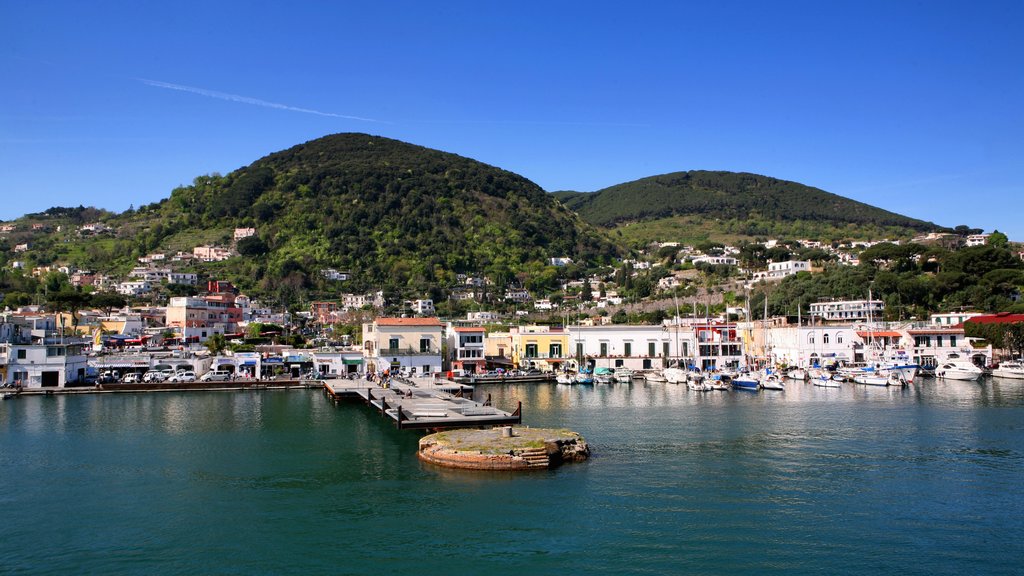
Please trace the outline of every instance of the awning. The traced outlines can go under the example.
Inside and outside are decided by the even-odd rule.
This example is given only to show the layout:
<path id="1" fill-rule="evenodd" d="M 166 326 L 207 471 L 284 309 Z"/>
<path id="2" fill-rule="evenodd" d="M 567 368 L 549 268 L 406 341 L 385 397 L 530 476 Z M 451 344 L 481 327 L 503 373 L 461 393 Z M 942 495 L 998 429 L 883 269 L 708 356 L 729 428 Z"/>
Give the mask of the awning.
<path id="1" fill-rule="evenodd" d="M 239 365 L 244 366 L 255 366 L 257 365 L 257 361 L 255 360 L 246 360 Z"/>
<path id="2" fill-rule="evenodd" d="M 902 337 L 901 333 L 894 331 L 877 331 L 873 332 L 861 331 L 857 331 L 857 335 L 863 338 L 871 338 L 869 337 L 878 338 L 882 337 L 895 338 L 900 338 Z"/>
<path id="3" fill-rule="evenodd" d="M 346 359 L 342 359 L 343 364 L 346 365 L 360 365 L 363 363 L 363 359 L 359 358 L 352 359 L 344 358 Z"/>

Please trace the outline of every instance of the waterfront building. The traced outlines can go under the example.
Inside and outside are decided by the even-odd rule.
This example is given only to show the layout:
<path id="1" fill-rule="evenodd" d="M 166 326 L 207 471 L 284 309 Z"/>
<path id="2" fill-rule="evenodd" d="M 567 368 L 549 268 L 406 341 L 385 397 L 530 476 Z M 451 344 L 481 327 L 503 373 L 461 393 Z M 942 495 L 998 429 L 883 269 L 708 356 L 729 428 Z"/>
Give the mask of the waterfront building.
<path id="1" fill-rule="evenodd" d="M 230 334 L 238 331 L 238 324 L 243 321 L 242 309 L 236 305 L 234 292 L 214 282 L 210 282 L 211 293 L 200 297 L 172 297 L 166 310 L 166 326 L 175 330 L 180 338 L 186 341 L 194 340 L 202 342 L 215 334 Z"/>
<path id="2" fill-rule="evenodd" d="M 491 332 L 486 334 L 484 342 L 484 351 L 486 366 L 487 370 L 500 368 L 507 369 L 512 367 L 512 340 L 510 332 L 506 331 Z"/>
<path id="3" fill-rule="evenodd" d="M 856 335 L 856 328 L 852 325 L 822 325 L 804 326 L 788 325 L 771 327 L 767 331 L 766 346 L 770 350 L 769 355 L 775 363 L 791 366 L 805 367 L 818 365 L 822 366 L 834 363 L 838 361 L 853 362 L 855 349 L 863 350 L 863 343 Z"/>
<path id="4" fill-rule="evenodd" d="M 368 371 L 390 370 L 395 371 L 403 369 L 416 373 L 440 372 L 442 368 L 441 348 L 444 325 L 435 317 L 427 318 L 378 318 L 371 323 L 363 324 L 363 350 Z"/>
<path id="5" fill-rule="evenodd" d="M 0 316 L 0 378 L 4 385 L 19 385 L 29 388 L 60 388 L 84 384 L 87 368 L 87 361 L 84 350 L 89 340 L 77 336 L 73 337 L 60 333 L 54 316 L 21 316 L 7 314 Z"/>
<path id="6" fill-rule="evenodd" d="M 363 353 L 357 350 L 320 350 L 312 353 L 313 370 L 320 374 L 343 377 L 361 371 L 364 364 Z"/>
<path id="7" fill-rule="evenodd" d="M 622 368 L 633 370 L 657 369 L 667 366 L 673 359 L 683 359 L 687 363 L 692 362 L 695 351 L 695 334 L 691 326 L 676 323 L 671 325 L 631 325 L 573 326 L 569 327 L 570 358 L 585 365 L 592 363 L 597 367 Z"/>
<path id="8" fill-rule="evenodd" d="M 985 315 L 980 312 L 954 312 L 952 313 L 943 313 L 933 314 L 929 316 L 929 323 L 934 326 L 944 326 L 949 327 L 961 325 L 969 319 L 978 316 Z"/>
<path id="9" fill-rule="evenodd" d="M 451 356 L 451 368 L 458 370 L 462 370 L 468 373 L 478 373 L 486 371 L 485 346 L 486 333 L 484 327 L 473 327 L 457 326 L 449 329 L 448 335 L 449 349 Z"/>
<path id="10" fill-rule="evenodd" d="M 560 369 L 565 361 L 568 348 L 568 334 L 564 328 L 557 326 L 535 326 L 515 326 L 510 329 L 509 334 L 511 345 L 511 357 L 513 366 L 520 368 L 532 368 L 544 371 Z"/>

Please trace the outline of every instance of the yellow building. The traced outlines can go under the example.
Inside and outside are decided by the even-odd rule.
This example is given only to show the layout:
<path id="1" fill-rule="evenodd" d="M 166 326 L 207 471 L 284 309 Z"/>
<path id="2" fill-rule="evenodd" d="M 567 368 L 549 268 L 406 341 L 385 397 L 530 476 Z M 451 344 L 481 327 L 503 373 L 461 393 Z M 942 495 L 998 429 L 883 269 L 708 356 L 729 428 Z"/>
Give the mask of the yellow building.
<path id="1" fill-rule="evenodd" d="M 544 326 L 522 326 L 512 328 L 509 333 L 512 361 L 514 366 L 521 369 L 534 368 L 542 370 L 558 370 L 568 358 L 569 352 L 569 334 L 564 328 Z"/>

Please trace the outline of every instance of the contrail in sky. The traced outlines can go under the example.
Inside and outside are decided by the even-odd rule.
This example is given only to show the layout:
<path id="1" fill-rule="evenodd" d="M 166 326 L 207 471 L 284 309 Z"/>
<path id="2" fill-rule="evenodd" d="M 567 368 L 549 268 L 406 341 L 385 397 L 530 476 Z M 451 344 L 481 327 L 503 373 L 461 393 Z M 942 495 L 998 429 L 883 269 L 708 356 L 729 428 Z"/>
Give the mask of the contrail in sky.
<path id="1" fill-rule="evenodd" d="M 382 122 L 378 120 L 356 116 L 337 114 L 276 103 L 245 96 L 232 94 L 188 86 L 140 78 L 139 81 L 147 85 L 155 87 L 187 92 L 213 98 L 276 109 L 298 112 L 323 116 L 368 122 Z"/>

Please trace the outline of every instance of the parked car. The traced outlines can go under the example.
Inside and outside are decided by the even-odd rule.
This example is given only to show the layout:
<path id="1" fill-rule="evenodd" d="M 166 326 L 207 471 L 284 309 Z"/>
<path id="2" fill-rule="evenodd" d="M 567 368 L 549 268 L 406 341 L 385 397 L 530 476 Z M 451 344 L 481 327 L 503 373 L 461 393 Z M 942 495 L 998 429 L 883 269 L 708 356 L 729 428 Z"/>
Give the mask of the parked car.
<path id="1" fill-rule="evenodd" d="M 122 380 L 123 383 L 140 383 L 141 379 L 139 374 L 135 372 L 130 372 L 125 374 Z"/>
<path id="2" fill-rule="evenodd" d="M 200 379 L 201 382 L 218 381 L 226 381 L 231 380 L 233 373 L 229 371 L 216 370 L 205 373 Z"/>
<path id="3" fill-rule="evenodd" d="M 196 378 L 195 372 L 191 371 L 180 371 L 173 376 L 168 379 L 169 382 L 195 382 Z"/>
<path id="4" fill-rule="evenodd" d="M 166 380 L 167 376 L 163 372 L 157 371 L 149 371 L 144 374 L 142 378 L 142 382 L 150 383 L 155 382 L 162 382 Z"/>

